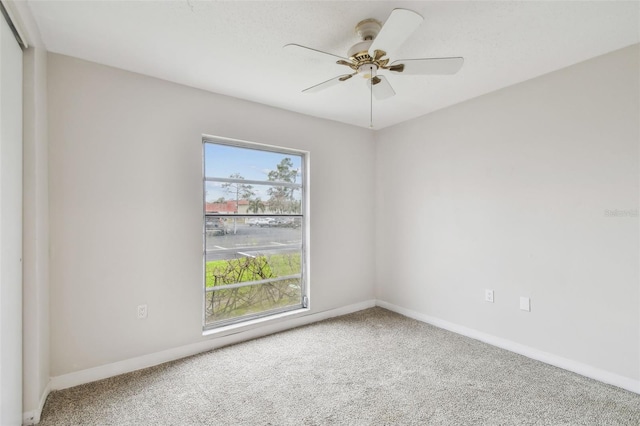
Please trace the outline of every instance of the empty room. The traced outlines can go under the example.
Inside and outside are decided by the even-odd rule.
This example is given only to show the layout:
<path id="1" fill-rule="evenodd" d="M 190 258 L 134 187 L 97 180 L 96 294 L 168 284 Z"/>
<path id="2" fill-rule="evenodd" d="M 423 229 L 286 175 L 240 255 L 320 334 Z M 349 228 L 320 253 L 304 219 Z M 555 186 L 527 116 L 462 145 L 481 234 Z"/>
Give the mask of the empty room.
<path id="1" fill-rule="evenodd" d="M 640 425 L 640 1 L 240 1 L 0 0 L 0 425 Z"/>

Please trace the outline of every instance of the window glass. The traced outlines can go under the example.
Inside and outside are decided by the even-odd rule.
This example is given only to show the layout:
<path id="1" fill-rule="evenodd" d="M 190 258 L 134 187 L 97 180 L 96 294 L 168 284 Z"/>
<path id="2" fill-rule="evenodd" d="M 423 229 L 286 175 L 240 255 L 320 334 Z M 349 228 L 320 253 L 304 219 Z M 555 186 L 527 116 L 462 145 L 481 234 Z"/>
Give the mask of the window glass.
<path id="1" fill-rule="evenodd" d="M 230 144 L 206 139 L 204 145 L 204 275 L 204 325 L 205 329 L 278 313 L 307 306 L 304 253 L 306 242 L 304 238 L 305 213 L 304 198 L 304 154 L 285 150 L 261 149 L 256 146 Z"/>

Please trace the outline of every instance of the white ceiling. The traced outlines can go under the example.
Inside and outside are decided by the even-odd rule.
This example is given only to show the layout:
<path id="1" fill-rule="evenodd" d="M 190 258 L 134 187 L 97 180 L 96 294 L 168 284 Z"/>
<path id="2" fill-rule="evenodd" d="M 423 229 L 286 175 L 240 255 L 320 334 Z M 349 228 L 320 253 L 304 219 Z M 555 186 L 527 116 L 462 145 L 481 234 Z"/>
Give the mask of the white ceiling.
<path id="1" fill-rule="evenodd" d="M 344 73 L 347 69 L 332 62 L 297 54 L 281 47 L 288 43 L 296 43 L 344 56 L 350 46 L 359 40 L 353 28 L 361 19 L 374 18 L 384 22 L 393 8 L 402 7 L 416 11 L 425 17 L 425 22 L 391 59 L 457 56 L 465 57 L 464 66 L 458 74 L 450 76 L 404 76 L 395 74 L 387 77 L 398 95 L 373 104 L 374 128 L 383 128 L 635 43 L 640 42 L 640 3 L 636 1 L 531 1 L 426 1 L 416 2 L 374 1 L 178 1 L 87 1 L 28 0 L 29 4 L 48 50 L 263 104 L 364 127 L 369 127 L 370 96 L 364 81 L 354 78 L 320 93 L 304 94 L 300 90 Z"/>

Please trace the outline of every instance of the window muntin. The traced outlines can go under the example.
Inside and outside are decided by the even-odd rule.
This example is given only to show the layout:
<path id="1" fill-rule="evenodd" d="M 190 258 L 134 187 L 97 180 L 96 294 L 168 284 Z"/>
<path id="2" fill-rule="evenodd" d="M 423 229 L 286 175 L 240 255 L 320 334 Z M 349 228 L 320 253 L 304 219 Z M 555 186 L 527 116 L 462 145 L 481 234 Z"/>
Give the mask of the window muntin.
<path id="1" fill-rule="evenodd" d="M 305 231 L 304 178 L 305 154 L 293 151 L 214 139 L 205 139 L 203 148 L 204 172 L 204 294 L 204 328 L 209 329 L 254 318 L 306 307 L 305 244 Z"/>

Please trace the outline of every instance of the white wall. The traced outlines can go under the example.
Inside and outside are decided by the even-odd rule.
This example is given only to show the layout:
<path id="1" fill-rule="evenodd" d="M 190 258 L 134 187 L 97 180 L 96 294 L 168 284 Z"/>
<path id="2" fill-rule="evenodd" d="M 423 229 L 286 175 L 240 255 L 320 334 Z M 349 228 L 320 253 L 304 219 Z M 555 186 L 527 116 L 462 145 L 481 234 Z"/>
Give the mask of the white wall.
<path id="1" fill-rule="evenodd" d="M 22 251 L 22 52 L 4 17 L 0 15 L 0 201 L 0 425 L 15 425 L 22 423 Z"/>
<path id="2" fill-rule="evenodd" d="M 57 376 L 209 339 L 202 336 L 202 211 L 201 142 L 204 133 L 310 151 L 311 279 L 311 314 L 373 299 L 374 219 L 374 148 L 369 131 L 214 94 L 64 56 L 48 54 L 49 160 L 51 268 L 51 375 Z M 136 319 L 136 305 L 148 303 L 148 320 Z"/>
<path id="3" fill-rule="evenodd" d="M 376 133 L 377 179 L 377 297 L 396 306 L 572 360 L 637 381 L 640 377 L 639 209 L 639 46 L 635 45 Z M 630 210 L 634 217 L 606 217 L 605 210 Z M 519 310 L 519 296 L 531 297 L 531 313 Z M 484 302 L 484 289 L 495 289 L 495 304 Z"/>

